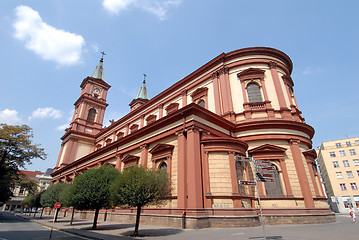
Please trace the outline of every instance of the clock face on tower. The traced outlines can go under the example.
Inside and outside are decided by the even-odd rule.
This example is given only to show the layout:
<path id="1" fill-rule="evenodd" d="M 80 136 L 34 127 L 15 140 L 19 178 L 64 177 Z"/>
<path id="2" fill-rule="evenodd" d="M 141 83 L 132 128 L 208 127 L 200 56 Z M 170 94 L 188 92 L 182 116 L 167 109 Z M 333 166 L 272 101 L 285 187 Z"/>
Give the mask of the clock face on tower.
<path id="1" fill-rule="evenodd" d="M 97 95 L 99 95 L 100 91 L 98 88 L 94 88 L 93 93 Z"/>

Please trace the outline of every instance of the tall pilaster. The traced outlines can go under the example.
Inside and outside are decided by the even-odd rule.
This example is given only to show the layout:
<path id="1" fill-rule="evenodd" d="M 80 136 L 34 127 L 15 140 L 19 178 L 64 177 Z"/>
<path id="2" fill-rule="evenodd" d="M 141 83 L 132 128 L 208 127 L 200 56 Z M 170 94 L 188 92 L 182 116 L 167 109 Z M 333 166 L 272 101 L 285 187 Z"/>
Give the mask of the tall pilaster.
<path id="1" fill-rule="evenodd" d="M 203 196 L 202 185 L 201 161 L 200 146 L 200 133 L 198 128 L 194 127 L 190 127 L 187 132 L 187 176 L 188 186 L 188 208 L 203 208 L 202 194 Z"/>
<path id="2" fill-rule="evenodd" d="M 307 174 L 306 175 L 305 167 L 303 161 L 301 152 L 299 147 L 299 143 L 300 141 L 295 139 L 291 139 L 289 142 L 292 155 L 296 170 L 298 177 L 300 187 L 302 194 L 304 198 L 304 203 L 307 208 L 310 208 L 315 207 L 313 197 L 311 192 Z"/>

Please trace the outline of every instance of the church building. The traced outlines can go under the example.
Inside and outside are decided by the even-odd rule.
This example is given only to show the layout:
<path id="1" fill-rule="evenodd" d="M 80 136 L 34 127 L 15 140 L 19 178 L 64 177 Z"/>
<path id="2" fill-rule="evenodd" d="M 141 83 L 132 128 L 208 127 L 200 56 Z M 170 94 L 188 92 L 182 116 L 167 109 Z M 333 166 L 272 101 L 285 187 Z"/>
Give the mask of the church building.
<path id="1" fill-rule="evenodd" d="M 287 55 L 277 49 L 262 47 L 252 47 L 221 54 L 159 94 L 150 99 L 147 92 L 145 79 L 138 94 L 129 105 L 130 109 L 129 113 L 106 128 L 102 127 L 104 115 L 107 106 L 106 97 L 110 86 L 105 80 L 102 57 L 92 76 L 84 78 L 81 84 L 81 95 L 75 103 L 75 111 L 70 125 L 63 134 L 61 149 L 53 175 L 53 182 L 72 182 L 77 175 L 89 169 L 109 164 L 120 170 L 136 165 L 142 165 L 148 168 L 165 168 L 171 181 L 172 195 L 165 206 L 144 208 L 141 220 L 150 223 L 178 227 L 181 223 L 181 215 L 186 209 L 187 226 L 195 228 L 202 227 L 220 227 L 257 226 L 260 220 L 258 195 L 260 198 L 265 222 L 270 224 L 293 223 L 314 223 L 335 221 L 335 217 L 329 209 L 315 162 L 316 152 L 312 147 L 313 128 L 306 123 L 298 107 L 293 89 L 294 83 L 291 77 L 292 61 Z M 269 165 L 269 180 L 258 181 L 258 192 L 255 186 L 242 184 L 254 181 L 258 169 L 249 161 L 242 161 L 243 157 L 252 157 L 257 164 L 262 161 Z M 134 215 L 131 209 L 113 209 L 111 217 L 120 221 Z"/>

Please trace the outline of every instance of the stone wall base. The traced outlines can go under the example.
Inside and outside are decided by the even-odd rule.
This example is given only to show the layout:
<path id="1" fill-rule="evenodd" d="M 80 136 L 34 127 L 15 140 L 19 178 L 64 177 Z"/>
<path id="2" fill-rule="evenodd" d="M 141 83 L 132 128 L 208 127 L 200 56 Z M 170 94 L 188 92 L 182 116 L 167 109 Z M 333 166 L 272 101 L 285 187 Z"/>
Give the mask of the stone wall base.
<path id="1" fill-rule="evenodd" d="M 259 215 L 226 216 L 210 215 L 212 216 L 188 216 L 184 217 L 176 215 L 151 214 L 141 213 L 140 224 L 160 226 L 176 228 L 182 228 L 184 223 L 186 228 L 190 229 L 211 228 L 227 228 L 250 227 L 260 226 L 261 222 Z M 265 214 L 263 217 L 266 225 L 295 224 L 329 223 L 336 221 L 334 213 L 321 213 L 317 214 Z M 99 214 L 98 221 L 108 221 L 127 224 L 132 223 L 134 224 L 136 219 L 136 214 L 132 213 L 111 212 L 101 211 Z M 93 220 L 94 216 L 94 211 L 76 211 L 75 219 L 82 219 Z M 69 218 L 72 216 L 69 210 L 67 214 L 60 212 L 58 216 Z M 49 211 L 45 211 L 44 214 L 49 214 Z M 53 214 L 56 211 L 52 211 Z"/>

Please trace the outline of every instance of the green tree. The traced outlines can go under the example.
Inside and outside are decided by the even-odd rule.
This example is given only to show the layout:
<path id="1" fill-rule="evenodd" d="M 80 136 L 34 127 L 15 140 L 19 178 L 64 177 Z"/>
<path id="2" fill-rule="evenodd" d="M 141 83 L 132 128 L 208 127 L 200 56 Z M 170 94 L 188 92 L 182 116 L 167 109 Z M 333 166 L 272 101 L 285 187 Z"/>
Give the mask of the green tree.
<path id="1" fill-rule="evenodd" d="M 43 207 L 49 207 L 53 208 L 55 203 L 60 202 L 61 204 L 60 193 L 65 189 L 66 189 L 69 184 L 67 183 L 56 183 L 58 184 L 54 184 L 47 188 L 42 195 L 41 198 L 40 202 Z M 55 222 L 57 221 L 57 215 L 58 211 L 56 211 Z"/>
<path id="2" fill-rule="evenodd" d="M 73 185 L 71 184 L 66 184 L 66 185 L 60 193 L 59 196 L 59 202 L 63 205 L 61 206 L 68 207 L 73 207 L 72 212 L 71 220 L 70 221 L 70 225 L 72 225 L 75 209 L 73 206 L 74 206 L 74 204 L 72 190 Z"/>
<path id="3" fill-rule="evenodd" d="M 21 203 L 22 206 L 25 206 L 31 208 L 35 208 L 35 209 L 34 218 L 37 212 L 37 209 L 42 207 L 42 205 L 40 201 L 41 199 L 41 197 L 44 192 L 45 191 L 40 191 L 42 192 L 38 192 L 31 194 L 27 195 L 27 196 Z"/>
<path id="4" fill-rule="evenodd" d="M 147 205 L 158 205 L 162 204 L 167 200 L 171 193 L 170 184 L 166 171 L 158 169 L 157 170 L 147 169 L 141 166 L 134 166 L 124 170 L 116 179 L 111 189 L 112 199 L 115 206 L 130 207 L 136 207 L 137 209 L 134 237 L 138 235 L 138 231 L 140 218 L 141 208 Z"/>
<path id="5" fill-rule="evenodd" d="M 120 174 L 118 170 L 111 166 L 103 166 L 97 169 L 91 169 L 86 171 L 82 174 L 76 177 L 73 184 L 72 191 L 73 198 L 72 200 L 75 208 L 79 210 L 95 210 L 94 220 L 93 224 L 92 229 L 96 229 L 99 210 L 102 208 L 107 208 L 111 207 L 110 196 L 110 187 L 116 177 Z"/>
<path id="6" fill-rule="evenodd" d="M 14 126 L 5 124 L 0 124 L 0 202 L 6 202 L 12 195 L 12 189 L 15 187 L 16 183 L 19 179 L 19 168 L 24 168 L 26 163 L 31 164 L 31 160 L 35 158 L 44 159 L 46 158 L 46 154 L 44 153 L 44 149 L 40 148 L 38 144 L 32 144 L 32 136 L 33 138 L 32 130 L 29 126 L 25 125 L 17 126 L 19 125 Z"/>

